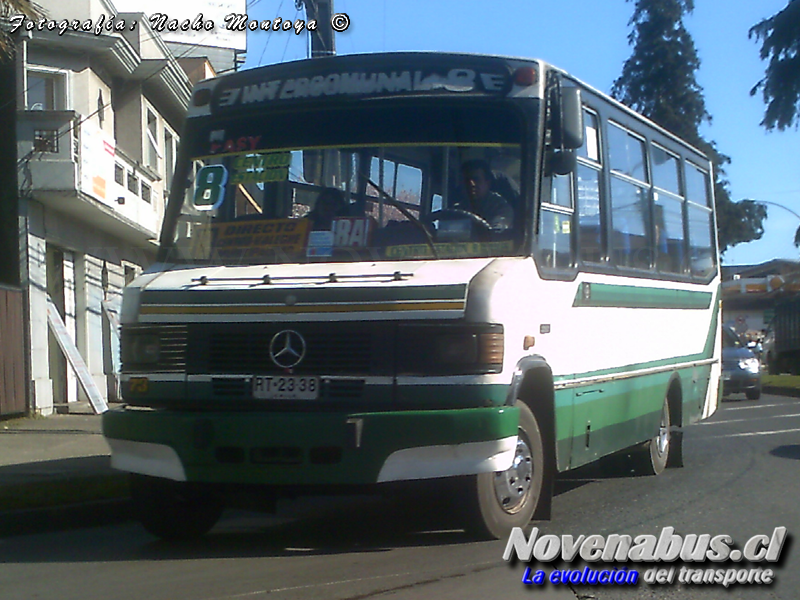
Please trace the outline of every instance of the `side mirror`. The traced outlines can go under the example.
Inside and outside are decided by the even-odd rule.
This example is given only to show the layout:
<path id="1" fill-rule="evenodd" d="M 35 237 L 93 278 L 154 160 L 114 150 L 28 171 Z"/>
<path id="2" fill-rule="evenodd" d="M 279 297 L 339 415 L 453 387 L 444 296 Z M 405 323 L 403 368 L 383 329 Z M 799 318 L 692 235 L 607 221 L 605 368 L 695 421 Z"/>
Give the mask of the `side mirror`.
<path id="1" fill-rule="evenodd" d="M 575 87 L 565 87 L 560 89 L 560 104 L 561 118 L 557 128 L 554 145 L 569 150 L 580 148 L 584 142 L 584 131 L 583 110 L 580 89 Z"/>
<path id="2" fill-rule="evenodd" d="M 564 175 L 568 175 L 574 171 L 577 164 L 577 160 L 574 152 L 567 150 L 556 150 L 549 156 L 548 165 L 549 174 Z"/>

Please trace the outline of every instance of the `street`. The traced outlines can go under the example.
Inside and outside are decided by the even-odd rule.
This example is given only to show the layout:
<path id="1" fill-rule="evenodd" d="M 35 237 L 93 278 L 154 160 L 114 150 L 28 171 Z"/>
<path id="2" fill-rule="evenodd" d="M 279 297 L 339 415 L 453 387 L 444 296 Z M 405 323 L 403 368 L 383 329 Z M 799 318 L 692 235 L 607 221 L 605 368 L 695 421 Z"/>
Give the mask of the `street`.
<path id="1" fill-rule="evenodd" d="M 523 585 L 525 569 L 578 568 L 576 564 L 506 563 L 502 557 L 507 541 L 475 541 L 462 531 L 437 528 L 446 518 L 426 520 L 407 507 L 372 498 L 300 500 L 282 511 L 300 516 L 291 520 L 244 512 L 228 513 L 209 535 L 196 543 L 170 544 L 155 540 L 135 524 L 0 539 L 0 588 L 4 600 L 37 598 L 78 599 L 214 600 L 267 597 L 285 600 L 305 598 L 363 599 L 368 598 L 418 599 L 548 597 L 613 599 L 622 598 L 796 598 L 800 577 L 793 539 L 800 529 L 798 462 L 800 449 L 800 399 L 764 395 L 759 402 L 746 401 L 738 395 L 725 402 L 712 420 L 685 428 L 683 469 L 669 469 L 660 477 L 609 476 L 594 468 L 560 477 L 551 521 L 535 523 L 540 535 L 657 534 L 665 527 L 673 527 L 678 534 L 729 535 L 740 549 L 750 536 L 772 533 L 777 526 L 789 529 L 779 563 L 695 563 L 692 567 L 707 569 L 772 567 L 775 581 L 771 585 L 735 584 L 726 590 L 720 585 L 649 584 L 640 579 L 636 586 Z M 641 578 L 653 564 L 630 562 L 620 566 L 638 570 Z M 594 563 L 593 569 L 613 568 L 612 564 Z"/>

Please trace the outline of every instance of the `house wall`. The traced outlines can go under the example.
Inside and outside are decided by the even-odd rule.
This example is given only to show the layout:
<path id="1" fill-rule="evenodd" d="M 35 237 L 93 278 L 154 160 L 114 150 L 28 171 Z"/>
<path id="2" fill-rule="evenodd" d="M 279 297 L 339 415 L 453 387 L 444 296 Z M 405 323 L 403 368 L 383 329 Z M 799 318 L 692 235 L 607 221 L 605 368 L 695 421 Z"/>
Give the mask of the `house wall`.
<path id="1" fill-rule="evenodd" d="M 35 414 L 52 415 L 60 401 L 86 400 L 70 368 L 61 366 L 64 357 L 50 333 L 47 320 L 48 294 L 56 303 L 67 328 L 99 392 L 107 399 L 117 399 L 118 334 L 104 307 L 119 303 L 124 284 L 154 260 L 156 247 L 151 240 L 157 237 L 164 210 L 167 163 L 165 129 L 176 142 L 188 98 L 189 80 L 145 22 L 126 39 L 117 33 L 102 42 L 113 42 L 124 49 L 118 65 L 94 35 L 66 34 L 69 43 L 54 44 L 46 35 L 25 38 L 18 80 L 27 86 L 28 73 L 39 73 L 39 78 L 53 76 L 60 86 L 57 106 L 33 108 L 23 101 L 17 124 L 20 194 L 21 280 L 27 299 L 25 318 L 28 322 L 30 378 L 28 405 Z M 119 13 L 107 0 L 72 0 L 68 3 L 46 0 L 42 3 L 51 19 L 96 19 L 101 15 L 111 16 Z M 130 57 L 138 53 L 133 68 L 178 70 L 164 81 L 130 72 Z M 156 159 L 148 166 L 148 109 L 156 116 Z M 42 132 L 56 132 L 57 145 L 42 151 Z"/>

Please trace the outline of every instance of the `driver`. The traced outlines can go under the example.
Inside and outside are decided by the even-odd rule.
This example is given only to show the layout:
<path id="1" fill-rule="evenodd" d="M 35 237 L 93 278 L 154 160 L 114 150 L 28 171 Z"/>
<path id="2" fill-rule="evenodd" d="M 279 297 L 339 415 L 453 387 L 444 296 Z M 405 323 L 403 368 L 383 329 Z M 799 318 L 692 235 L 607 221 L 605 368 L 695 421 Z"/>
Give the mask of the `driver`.
<path id="1" fill-rule="evenodd" d="M 336 188 L 329 187 L 322 190 L 318 196 L 313 209 L 305 217 L 311 221 L 311 227 L 312 231 L 325 230 L 331 230 L 335 217 L 346 215 L 346 202 L 345 197 L 342 191 Z"/>
<path id="2" fill-rule="evenodd" d="M 457 202 L 453 208 L 464 210 L 472 213 L 482 218 L 489 223 L 493 232 L 498 233 L 507 231 L 513 227 L 514 211 L 510 204 L 500 195 L 490 189 L 493 177 L 490 166 L 486 161 L 478 159 L 465 162 L 462 166 L 462 173 L 466 195 L 466 200 Z"/>

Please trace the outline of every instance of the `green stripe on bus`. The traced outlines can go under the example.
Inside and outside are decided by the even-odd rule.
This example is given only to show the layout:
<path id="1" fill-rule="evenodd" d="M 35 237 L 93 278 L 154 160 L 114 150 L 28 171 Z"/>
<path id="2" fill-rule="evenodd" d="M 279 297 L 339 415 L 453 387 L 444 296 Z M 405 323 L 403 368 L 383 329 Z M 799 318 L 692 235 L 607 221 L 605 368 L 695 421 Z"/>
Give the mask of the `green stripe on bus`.
<path id="1" fill-rule="evenodd" d="M 562 471 L 582 465 L 598 458 L 640 443 L 657 433 L 661 410 L 672 373 L 664 372 L 645 375 L 624 380 L 606 382 L 556 391 L 556 431 L 558 470 Z M 677 371 L 681 382 L 682 400 L 681 407 L 682 419 L 672 425 L 681 426 L 696 421 L 702 410 L 710 381 L 711 367 L 707 365 L 700 367 L 687 367 Z"/>
<path id="2" fill-rule="evenodd" d="M 209 280 L 209 284 L 205 286 L 198 284 L 192 289 L 184 290 L 144 290 L 141 295 L 141 304 L 153 306 L 162 305 L 219 305 L 232 306 L 240 304 L 252 305 L 257 304 L 326 304 L 370 302 L 392 303 L 402 301 L 429 301 L 464 300 L 466 296 L 467 284 L 456 284 L 400 287 L 387 284 L 387 287 L 348 287 L 334 288 L 321 286 L 316 288 L 284 287 L 273 289 L 265 289 L 266 285 L 252 283 L 248 289 L 213 288 L 218 285 L 247 285 L 248 281 L 236 280 L 221 282 Z M 345 286 L 349 281 L 343 278 L 338 285 Z"/>
<path id="3" fill-rule="evenodd" d="M 687 309 L 708 309 L 714 295 L 710 292 L 608 284 L 584 282 L 579 285 L 573 304 L 574 307 L 603 307 L 636 308 Z"/>

